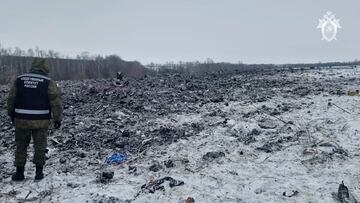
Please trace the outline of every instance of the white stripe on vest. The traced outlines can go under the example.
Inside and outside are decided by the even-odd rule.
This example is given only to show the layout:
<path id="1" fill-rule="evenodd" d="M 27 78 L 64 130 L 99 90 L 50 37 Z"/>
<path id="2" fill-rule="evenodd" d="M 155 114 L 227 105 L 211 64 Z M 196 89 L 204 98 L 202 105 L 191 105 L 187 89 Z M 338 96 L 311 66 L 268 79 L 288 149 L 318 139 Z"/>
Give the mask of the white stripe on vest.
<path id="1" fill-rule="evenodd" d="M 29 74 L 25 74 L 18 76 L 18 78 L 23 77 L 36 77 L 48 80 L 50 80 L 52 79 L 43 75 L 31 73 L 27 73 Z"/>
<path id="2" fill-rule="evenodd" d="M 15 113 L 24 114 L 38 115 L 49 114 L 50 112 L 50 110 L 33 110 L 19 109 L 15 109 Z"/>

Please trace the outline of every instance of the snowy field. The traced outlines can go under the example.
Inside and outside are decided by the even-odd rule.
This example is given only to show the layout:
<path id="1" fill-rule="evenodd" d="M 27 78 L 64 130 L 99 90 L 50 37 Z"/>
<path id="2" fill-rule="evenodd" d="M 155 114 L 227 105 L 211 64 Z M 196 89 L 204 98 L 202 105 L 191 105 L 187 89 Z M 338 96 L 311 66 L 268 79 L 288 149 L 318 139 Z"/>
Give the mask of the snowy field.
<path id="1" fill-rule="evenodd" d="M 13 157 L 13 146 L 0 146 L 0 168 L 2 175 L 0 181 L 0 202 L 8 203 L 19 202 L 64 202 L 68 203 L 81 202 L 185 202 L 190 196 L 197 202 L 242 202 L 246 203 L 277 202 L 322 202 L 327 203 L 336 202 L 339 184 L 343 181 L 350 191 L 350 203 L 360 199 L 360 96 L 347 96 L 347 90 L 360 89 L 360 70 L 354 69 L 342 70 L 315 70 L 256 75 L 256 81 L 266 80 L 275 83 L 282 80 L 293 81 L 292 86 L 265 86 L 254 89 L 256 101 L 245 95 L 252 86 L 245 82 L 225 92 L 223 101 L 202 103 L 188 103 L 192 110 L 173 112 L 162 115 L 150 116 L 144 122 L 155 128 L 165 126 L 171 129 L 176 129 L 192 125 L 203 126 L 194 135 L 181 137 L 167 144 L 152 145 L 140 153 L 128 152 L 129 160 L 119 165 L 104 165 L 104 155 L 114 153 L 114 149 L 103 149 L 103 156 L 95 160 L 85 149 L 86 158 L 68 154 L 66 163 L 59 163 L 63 152 L 52 144 L 49 145 L 48 160 L 45 170 L 46 178 L 40 182 L 34 182 L 34 167 L 30 161 L 26 167 L 26 182 L 12 182 L 10 176 L 14 169 L 12 165 Z M 179 186 L 169 187 L 169 182 L 165 181 L 158 190 L 150 191 L 141 186 L 165 177 L 170 177 L 178 181 L 184 181 Z M 113 179 L 103 182 L 98 179 L 103 170 L 115 172 Z M 115 113 L 121 119 L 130 113 L 119 107 Z M 140 132 L 143 144 L 157 138 L 147 136 L 145 132 Z M 243 80 L 245 76 L 239 75 L 228 76 L 228 81 Z M 87 118 L 73 120 L 76 126 L 86 125 Z M 48 137 L 64 137 L 66 133 L 58 131 Z M 3 121 L 1 127 L 3 132 L 12 132 Z M 33 150 L 31 146 L 29 152 L 31 158 Z M 304 92 L 303 86 L 310 91 Z M 74 168 L 67 171 L 64 167 Z"/>

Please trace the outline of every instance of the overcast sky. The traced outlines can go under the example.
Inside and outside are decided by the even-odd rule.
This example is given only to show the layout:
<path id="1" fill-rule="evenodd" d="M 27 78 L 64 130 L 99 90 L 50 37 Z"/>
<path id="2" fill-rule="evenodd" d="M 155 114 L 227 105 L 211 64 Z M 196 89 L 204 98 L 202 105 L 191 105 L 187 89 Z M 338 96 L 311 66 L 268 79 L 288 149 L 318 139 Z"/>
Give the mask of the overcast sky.
<path id="1" fill-rule="evenodd" d="M 23 49 L 33 48 L 38 45 L 41 49 L 52 49 L 66 55 L 73 56 L 83 51 L 88 51 L 93 54 L 100 54 L 105 55 L 114 53 L 126 60 L 137 60 L 145 64 L 152 62 L 162 63 L 168 61 L 203 61 L 207 58 L 211 58 L 218 62 L 271 63 L 283 63 L 341 61 L 360 59 L 360 0 L 354 0 L 235 0 L 57 0 L 21 0 L 0 0 L 0 42 L 6 47 L 13 47 L 17 46 Z M 331 42 L 321 41 L 321 32 L 317 27 L 319 20 L 328 10 L 332 11 L 340 21 L 343 28 L 339 30 L 336 41 Z"/>

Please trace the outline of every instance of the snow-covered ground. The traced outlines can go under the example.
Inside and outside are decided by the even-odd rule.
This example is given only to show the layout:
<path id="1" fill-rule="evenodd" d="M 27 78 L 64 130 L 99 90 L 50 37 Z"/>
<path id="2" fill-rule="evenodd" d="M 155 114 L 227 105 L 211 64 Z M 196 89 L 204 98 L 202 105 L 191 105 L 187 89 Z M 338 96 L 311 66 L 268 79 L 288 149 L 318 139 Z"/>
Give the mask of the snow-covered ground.
<path id="1" fill-rule="evenodd" d="M 185 202 L 188 197 L 194 198 L 196 202 L 255 202 L 336 202 L 335 198 L 339 185 L 343 180 L 354 198 L 360 200 L 360 96 L 335 95 L 325 92 L 318 94 L 311 94 L 301 97 L 286 93 L 287 87 L 271 89 L 277 95 L 262 102 L 234 101 L 204 104 L 198 107 L 197 113 L 181 113 L 165 115 L 149 121 L 155 125 L 169 126 L 173 128 L 194 124 L 200 124 L 206 127 L 199 133 L 176 141 L 169 145 L 154 146 L 144 153 L 130 156 L 130 160 L 121 165 L 107 166 L 107 170 L 115 171 L 114 179 L 106 183 L 98 183 L 97 178 L 99 171 L 95 171 L 91 168 L 69 173 L 60 172 L 58 158 L 53 160 L 52 155 L 58 153 L 56 148 L 49 150 L 49 163 L 45 170 L 46 178 L 38 183 L 33 181 L 34 171 L 32 163 L 27 163 L 26 181 L 18 183 L 6 178 L 0 184 L 0 202 L 104 202 Z M 349 69 L 345 70 L 315 70 L 298 73 L 287 73 L 287 77 L 302 78 L 306 80 L 341 85 L 344 91 L 358 89 L 360 74 L 358 70 Z M 169 187 L 167 182 L 163 183 L 165 191 L 158 190 L 153 193 L 140 189 L 142 185 L 163 177 L 171 177 L 177 180 L 184 181 L 184 185 Z M 14 154 L 10 150 L 0 154 L 0 162 L 11 162 Z M 148 169 L 155 163 L 159 163 L 163 167 L 156 173 Z M 210 152 L 218 152 L 219 157 L 207 158 L 203 156 Z M 168 168 L 162 164 L 171 159 L 176 166 Z M 237 90 L 240 95 L 245 85 Z M 129 171 L 129 166 L 137 168 Z"/>

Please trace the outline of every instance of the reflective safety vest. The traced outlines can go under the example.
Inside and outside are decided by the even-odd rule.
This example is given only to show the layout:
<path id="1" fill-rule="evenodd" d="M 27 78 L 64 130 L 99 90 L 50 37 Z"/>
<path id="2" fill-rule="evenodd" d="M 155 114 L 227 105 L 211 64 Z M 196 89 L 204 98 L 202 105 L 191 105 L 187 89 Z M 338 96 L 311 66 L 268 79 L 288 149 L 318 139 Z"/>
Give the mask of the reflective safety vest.
<path id="1" fill-rule="evenodd" d="M 15 118 L 19 119 L 30 120 L 46 120 L 51 119 L 51 111 L 48 93 L 48 89 L 49 85 L 51 79 L 43 75 L 30 73 L 29 74 L 25 74 L 18 77 L 16 81 L 16 88 L 17 88 L 15 104 Z"/>

